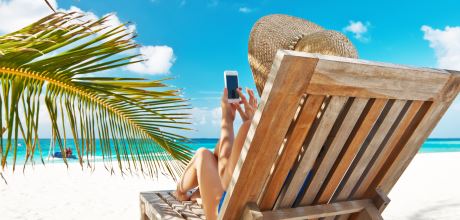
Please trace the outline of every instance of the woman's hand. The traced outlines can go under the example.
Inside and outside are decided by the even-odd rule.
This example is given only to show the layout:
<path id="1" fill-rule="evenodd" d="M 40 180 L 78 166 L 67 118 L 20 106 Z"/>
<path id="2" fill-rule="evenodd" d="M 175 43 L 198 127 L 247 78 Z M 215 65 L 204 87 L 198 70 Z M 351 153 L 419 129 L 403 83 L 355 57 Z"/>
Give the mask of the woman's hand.
<path id="1" fill-rule="evenodd" d="M 228 92 L 227 88 L 224 88 L 223 94 L 221 100 L 222 118 L 222 122 L 227 123 L 233 123 L 235 118 L 236 108 L 237 110 L 238 103 L 229 103 L 228 100 Z"/>
<path id="2" fill-rule="evenodd" d="M 240 105 L 236 105 L 236 109 L 237 109 L 242 119 L 243 123 L 249 121 L 251 121 L 258 107 L 257 99 L 255 97 L 253 90 L 247 88 L 246 90 L 249 95 L 249 102 L 246 97 L 243 93 L 241 88 L 238 88 L 237 91 L 241 99 L 241 103 L 242 103 L 244 107 L 244 111 L 243 109 Z"/>

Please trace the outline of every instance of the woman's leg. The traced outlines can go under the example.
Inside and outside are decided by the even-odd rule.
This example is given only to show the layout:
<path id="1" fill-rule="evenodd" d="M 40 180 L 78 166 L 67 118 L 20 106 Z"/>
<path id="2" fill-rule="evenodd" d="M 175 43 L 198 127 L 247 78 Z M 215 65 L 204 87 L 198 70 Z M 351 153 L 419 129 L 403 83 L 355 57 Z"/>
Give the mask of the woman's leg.
<path id="1" fill-rule="evenodd" d="M 178 199 L 183 201 L 190 199 L 190 196 L 186 193 L 190 190 L 198 186 L 199 181 L 199 175 L 198 171 L 201 170 L 207 173 L 207 169 L 211 169 L 215 166 L 216 171 L 217 169 L 217 159 L 214 154 L 210 151 L 204 148 L 199 148 L 196 152 L 192 159 L 190 161 L 181 178 L 177 184 L 176 195 Z M 212 161 L 209 158 L 209 154 L 214 157 Z M 194 196 L 199 198 L 201 193 Z M 200 188 L 204 187 L 200 183 Z M 202 166 L 205 169 L 201 169 Z M 211 170 L 208 172 L 212 172 Z M 219 183 L 220 185 L 220 178 Z"/>
<path id="2" fill-rule="evenodd" d="M 223 193 L 224 192 L 218 172 L 217 159 L 211 151 L 204 149 L 196 153 L 199 155 L 195 161 L 195 166 L 200 189 L 201 198 L 203 202 L 204 211 L 207 219 L 213 220 L 217 218 L 218 212 L 217 208 Z"/>
<path id="3" fill-rule="evenodd" d="M 196 163 L 196 161 L 200 159 L 200 152 L 201 148 L 197 150 L 195 154 L 189 162 L 182 176 L 177 184 L 176 193 L 177 198 L 182 201 L 190 200 L 190 196 L 186 193 L 190 190 L 198 186 L 198 182 L 196 168 L 195 169 Z"/>
<path id="4" fill-rule="evenodd" d="M 201 148 L 197 150 L 195 154 L 190 161 L 185 170 L 181 178 L 177 184 L 176 193 L 177 198 L 182 201 L 188 200 L 191 199 L 196 200 L 196 198 L 201 198 L 200 194 L 199 189 L 192 194 L 192 196 L 187 195 L 187 192 L 192 189 L 198 186 L 198 181 L 197 176 L 196 169 L 193 167 L 195 163 L 194 161 L 196 161 L 200 150 L 205 150 Z M 214 154 L 216 158 L 218 157 L 220 150 L 221 141 L 219 139 L 214 149 Z"/>

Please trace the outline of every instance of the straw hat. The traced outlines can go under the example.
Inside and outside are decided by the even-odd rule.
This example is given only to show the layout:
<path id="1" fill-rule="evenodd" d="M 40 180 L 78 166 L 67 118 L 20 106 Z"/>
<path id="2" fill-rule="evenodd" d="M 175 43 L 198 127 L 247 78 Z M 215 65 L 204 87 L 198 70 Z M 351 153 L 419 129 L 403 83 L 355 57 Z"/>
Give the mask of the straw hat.
<path id="1" fill-rule="evenodd" d="M 249 41 L 248 58 L 259 95 L 261 95 L 275 56 L 277 50 L 282 49 L 301 51 L 305 52 L 354 58 L 358 57 L 357 52 L 354 46 L 347 37 L 339 32 L 330 30 L 326 30 L 322 27 L 306 20 L 286 15 L 276 14 L 263 17 L 256 22 L 251 31 Z"/>

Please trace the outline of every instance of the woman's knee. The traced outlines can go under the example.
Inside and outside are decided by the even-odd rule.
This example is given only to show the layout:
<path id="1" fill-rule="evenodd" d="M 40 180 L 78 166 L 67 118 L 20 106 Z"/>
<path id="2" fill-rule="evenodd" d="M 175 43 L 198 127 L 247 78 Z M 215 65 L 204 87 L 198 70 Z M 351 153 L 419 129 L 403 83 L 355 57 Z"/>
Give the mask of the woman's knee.
<path id="1" fill-rule="evenodd" d="M 198 149 L 197 149 L 195 153 L 197 156 L 198 157 L 207 157 L 213 155 L 214 155 L 211 151 L 206 148 L 202 147 Z"/>
<path id="2" fill-rule="evenodd" d="M 199 148 L 196 152 L 195 154 L 197 159 L 196 162 L 199 163 L 198 165 L 205 161 L 215 160 L 216 159 L 214 153 L 209 150 L 205 148 Z"/>

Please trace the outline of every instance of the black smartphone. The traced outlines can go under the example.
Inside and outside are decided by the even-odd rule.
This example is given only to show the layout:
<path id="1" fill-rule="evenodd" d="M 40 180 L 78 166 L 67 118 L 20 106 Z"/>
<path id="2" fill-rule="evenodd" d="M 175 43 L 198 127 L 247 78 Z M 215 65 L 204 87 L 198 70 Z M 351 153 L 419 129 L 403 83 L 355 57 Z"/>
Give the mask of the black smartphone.
<path id="1" fill-rule="evenodd" d="M 229 103 L 237 103 L 241 100 L 239 100 L 239 95 L 237 91 L 238 87 L 239 89 L 238 80 L 238 72 L 236 71 L 224 71 L 225 85 L 227 89 L 228 93 L 228 99 Z"/>

